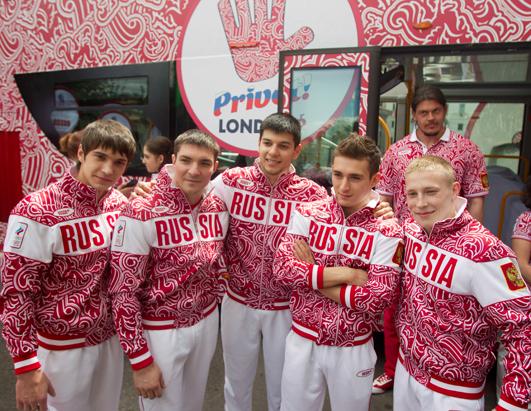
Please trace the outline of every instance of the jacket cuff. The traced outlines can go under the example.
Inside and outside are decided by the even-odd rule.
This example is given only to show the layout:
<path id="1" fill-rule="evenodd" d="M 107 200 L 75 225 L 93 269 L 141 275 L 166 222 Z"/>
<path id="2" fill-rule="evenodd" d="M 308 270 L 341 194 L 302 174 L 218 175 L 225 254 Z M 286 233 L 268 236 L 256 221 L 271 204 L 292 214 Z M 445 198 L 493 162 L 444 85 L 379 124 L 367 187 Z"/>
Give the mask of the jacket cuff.
<path id="1" fill-rule="evenodd" d="M 308 268 L 308 286 L 311 288 L 316 290 L 324 288 L 323 285 L 324 266 L 313 265 L 309 265 Z"/>
<path id="2" fill-rule="evenodd" d="M 347 307 L 349 308 L 353 308 L 355 295 L 354 296 L 355 288 L 351 285 L 343 285 L 340 289 L 340 301 L 342 305 Z"/>
<path id="3" fill-rule="evenodd" d="M 147 346 L 140 350 L 128 356 L 133 370 L 139 370 L 148 366 L 153 362 L 153 358 Z"/>
<path id="4" fill-rule="evenodd" d="M 37 352 L 35 351 L 31 353 L 19 356 L 13 357 L 14 367 L 15 374 L 17 375 L 29 372 L 40 368 L 41 365 L 37 357 Z"/>
<path id="5" fill-rule="evenodd" d="M 502 393 L 496 407 L 496 411 L 526 411 L 528 408 L 528 404 L 520 402 L 514 399 L 509 397 Z"/>

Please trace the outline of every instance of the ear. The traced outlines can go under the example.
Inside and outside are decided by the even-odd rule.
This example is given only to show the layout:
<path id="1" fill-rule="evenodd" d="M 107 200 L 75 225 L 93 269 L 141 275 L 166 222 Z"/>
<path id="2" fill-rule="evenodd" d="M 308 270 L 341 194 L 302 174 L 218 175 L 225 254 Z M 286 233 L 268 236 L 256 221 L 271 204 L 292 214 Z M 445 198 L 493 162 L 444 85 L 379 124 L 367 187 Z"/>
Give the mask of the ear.
<path id="1" fill-rule="evenodd" d="M 297 159 L 300 154 L 302 150 L 302 144 L 299 144 L 295 149 L 293 154 L 292 159 L 293 160 Z"/>
<path id="2" fill-rule="evenodd" d="M 83 162 L 85 157 L 81 144 L 80 144 L 78 148 L 77 155 L 78 160 L 81 164 Z"/>
<path id="3" fill-rule="evenodd" d="M 454 197 L 456 197 L 460 194 L 461 188 L 461 186 L 459 182 L 455 181 L 456 182 L 452 183 L 452 193 Z"/>
<path id="4" fill-rule="evenodd" d="M 216 160 L 213 166 L 213 172 L 217 171 L 217 170 L 219 166 L 219 161 Z"/>
<path id="5" fill-rule="evenodd" d="M 164 155 L 160 154 L 159 156 L 158 154 L 157 160 L 158 165 L 159 163 L 159 167 L 164 161 Z"/>
<path id="6" fill-rule="evenodd" d="M 372 176 L 371 179 L 371 187 L 374 188 L 378 183 L 380 179 L 380 173 L 378 172 Z"/>
<path id="7" fill-rule="evenodd" d="M 172 164 L 175 165 L 176 159 L 176 155 L 174 154 L 173 153 L 171 159 L 172 157 Z"/>

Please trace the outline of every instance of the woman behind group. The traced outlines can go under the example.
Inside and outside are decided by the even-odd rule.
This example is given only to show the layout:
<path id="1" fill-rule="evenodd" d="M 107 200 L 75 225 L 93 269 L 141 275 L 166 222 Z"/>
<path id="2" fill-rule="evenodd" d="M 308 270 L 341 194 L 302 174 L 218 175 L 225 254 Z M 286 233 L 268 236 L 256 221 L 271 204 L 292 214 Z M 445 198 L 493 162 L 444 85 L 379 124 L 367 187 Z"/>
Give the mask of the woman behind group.
<path id="1" fill-rule="evenodd" d="M 162 136 L 156 136 L 148 139 L 144 145 L 143 150 L 142 162 L 146 167 L 147 171 L 152 174 L 154 179 L 156 177 L 162 167 L 166 164 L 172 163 L 173 143 L 169 138 Z"/>

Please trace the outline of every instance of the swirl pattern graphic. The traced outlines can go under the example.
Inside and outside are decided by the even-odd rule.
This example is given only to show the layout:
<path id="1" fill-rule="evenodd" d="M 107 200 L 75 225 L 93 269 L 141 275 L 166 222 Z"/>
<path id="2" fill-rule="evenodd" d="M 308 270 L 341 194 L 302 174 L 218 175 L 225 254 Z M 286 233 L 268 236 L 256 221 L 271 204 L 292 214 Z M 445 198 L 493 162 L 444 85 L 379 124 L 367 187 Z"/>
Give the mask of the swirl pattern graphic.
<path id="1" fill-rule="evenodd" d="M 5 1 L 0 4 L 0 21 L 2 25 L 0 36 L 0 83 L 3 91 L 0 96 L 0 127 L 5 130 L 21 131 L 21 147 L 23 191 L 28 193 L 55 181 L 66 172 L 70 164 L 44 136 L 29 113 L 15 84 L 13 73 L 20 73 L 175 60 L 181 57 L 179 47 L 183 32 L 199 0 L 151 0 L 147 1 L 109 0 L 90 2 L 83 0 L 37 0 L 33 1 Z M 362 0 L 358 2 L 349 1 L 358 22 L 363 22 L 358 41 L 360 45 L 401 46 L 399 45 L 515 41 L 528 40 L 531 36 L 531 13 L 525 0 L 428 0 Z M 229 40 L 248 40 L 251 32 L 264 38 L 263 46 L 270 50 L 302 48 L 310 44 L 313 33 L 304 24 L 287 40 L 275 24 L 267 25 L 265 17 L 261 32 L 251 30 L 250 18 L 246 34 L 237 35 L 237 30 L 229 27 L 228 22 L 234 17 L 227 7 L 228 1 L 219 1 L 219 7 Z M 277 70 L 278 62 L 275 58 L 262 67 L 243 48 L 233 47 L 231 51 L 236 63 L 236 69 L 241 77 L 255 80 L 270 76 Z M 428 20 L 432 25 L 431 29 L 415 29 L 414 24 Z M 281 21 L 285 1 L 277 1 L 276 15 Z M 239 14 L 244 15 L 245 10 L 241 8 Z"/>

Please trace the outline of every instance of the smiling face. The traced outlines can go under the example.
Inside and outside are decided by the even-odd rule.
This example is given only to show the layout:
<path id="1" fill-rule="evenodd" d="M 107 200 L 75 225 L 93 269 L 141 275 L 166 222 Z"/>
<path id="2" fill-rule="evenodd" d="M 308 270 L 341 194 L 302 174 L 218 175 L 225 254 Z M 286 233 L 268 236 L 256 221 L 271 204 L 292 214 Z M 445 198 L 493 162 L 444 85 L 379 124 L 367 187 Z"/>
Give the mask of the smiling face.
<path id="1" fill-rule="evenodd" d="M 173 162 L 175 173 L 173 183 L 183 191 L 190 204 L 196 204 L 200 200 L 204 190 L 209 182 L 212 175 L 217 168 L 218 163 L 215 159 L 215 155 L 213 151 L 208 148 L 192 144 L 185 143 L 181 145 L 177 154 L 173 155 Z"/>
<path id="2" fill-rule="evenodd" d="M 417 223 L 430 233 L 435 223 L 449 218 L 453 218 L 456 214 L 456 202 L 460 189 L 459 183 L 449 181 L 448 176 L 441 171 L 436 170 L 416 170 L 406 174 L 405 180 L 406 186 L 406 201 L 413 217 Z"/>
<path id="3" fill-rule="evenodd" d="M 98 199 L 102 196 L 112 187 L 123 174 L 128 164 L 128 159 L 126 155 L 121 153 L 116 152 L 111 149 L 99 147 L 90 151 L 86 155 L 83 151 L 81 145 L 78 150 L 78 159 L 80 163 L 78 174 L 76 178 L 81 182 L 96 189 L 97 193 Z"/>
<path id="4" fill-rule="evenodd" d="M 444 134 L 445 128 L 444 124 L 447 111 L 447 107 L 435 100 L 424 100 L 417 105 L 416 109 L 413 113 L 413 118 L 417 125 L 417 133 L 419 137 L 436 138 L 440 138 Z"/>
<path id="5" fill-rule="evenodd" d="M 264 174 L 268 177 L 269 181 L 273 184 L 277 181 L 280 175 L 289 170 L 291 164 L 298 156 L 301 150 L 301 145 L 295 146 L 294 139 L 292 135 L 288 133 L 276 133 L 271 130 L 264 130 L 261 138 L 259 142 L 259 150 L 260 166 Z"/>
<path id="6" fill-rule="evenodd" d="M 377 173 L 371 177 L 369 162 L 367 159 L 355 159 L 339 155 L 336 155 L 333 161 L 332 168 L 332 182 L 337 201 L 344 211 L 346 216 L 364 207 L 368 202 L 370 198 L 372 189 L 377 183 L 379 179 L 379 174 Z"/>

